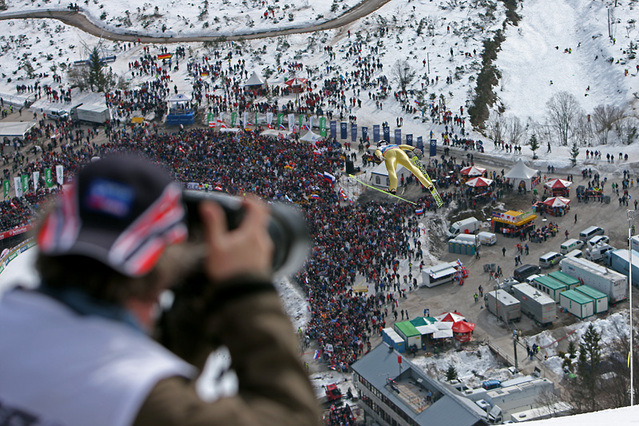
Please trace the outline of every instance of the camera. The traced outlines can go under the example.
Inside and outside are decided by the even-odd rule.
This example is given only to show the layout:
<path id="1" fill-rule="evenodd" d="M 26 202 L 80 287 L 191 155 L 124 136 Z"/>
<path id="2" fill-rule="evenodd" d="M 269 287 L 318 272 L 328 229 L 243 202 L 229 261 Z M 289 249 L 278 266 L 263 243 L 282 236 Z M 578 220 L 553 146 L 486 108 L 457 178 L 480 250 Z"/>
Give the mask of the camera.
<path id="1" fill-rule="evenodd" d="M 276 202 L 269 203 L 270 211 L 270 217 L 268 225 L 268 232 L 274 244 L 274 249 L 272 265 L 274 272 L 283 275 L 289 275 L 298 271 L 306 259 L 311 247 L 311 241 L 304 217 L 300 210 L 292 205 Z M 183 190 L 183 201 L 187 210 L 187 223 L 191 239 L 197 239 L 202 233 L 202 223 L 198 207 L 199 203 L 203 201 L 211 201 L 221 206 L 225 214 L 229 230 L 236 229 L 242 222 L 245 214 L 241 199 L 224 193 L 216 192 L 208 192 L 193 190 Z"/>

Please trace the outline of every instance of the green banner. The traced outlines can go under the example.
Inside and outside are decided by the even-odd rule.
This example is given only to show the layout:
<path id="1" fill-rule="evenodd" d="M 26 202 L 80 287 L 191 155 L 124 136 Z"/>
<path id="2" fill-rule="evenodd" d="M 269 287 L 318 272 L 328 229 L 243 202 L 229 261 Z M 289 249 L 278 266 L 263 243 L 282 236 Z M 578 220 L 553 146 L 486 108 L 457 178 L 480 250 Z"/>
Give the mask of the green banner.
<path id="1" fill-rule="evenodd" d="M 3 196 L 5 200 L 8 197 L 10 188 L 10 183 L 8 180 L 4 180 L 3 183 Z"/>
<path id="2" fill-rule="evenodd" d="M 215 121 L 214 114 L 210 113 L 208 113 L 207 116 L 207 123 L 213 122 Z"/>
<path id="3" fill-rule="evenodd" d="M 46 168 L 45 171 L 45 181 L 47 188 L 49 188 L 53 187 L 54 184 L 52 176 L 52 172 L 50 168 Z"/>
<path id="4" fill-rule="evenodd" d="M 283 118 L 284 114 L 282 113 L 278 113 L 277 118 L 277 120 L 278 130 L 283 123 Z"/>
<path id="5" fill-rule="evenodd" d="M 21 180 L 22 178 L 22 185 L 23 193 L 28 193 L 29 191 L 29 176 L 27 175 L 22 175 Z"/>
<path id="6" fill-rule="evenodd" d="M 231 115 L 231 127 L 235 127 L 237 122 L 237 112 L 232 112 Z"/>
<path id="7" fill-rule="evenodd" d="M 298 117 L 299 127 L 301 128 L 303 124 L 303 116 L 301 113 Z"/>
<path id="8" fill-rule="evenodd" d="M 326 137 L 327 135 L 327 127 L 326 125 L 327 121 L 326 117 L 320 117 L 319 122 L 320 132 L 320 136 L 322 137 Z"/>

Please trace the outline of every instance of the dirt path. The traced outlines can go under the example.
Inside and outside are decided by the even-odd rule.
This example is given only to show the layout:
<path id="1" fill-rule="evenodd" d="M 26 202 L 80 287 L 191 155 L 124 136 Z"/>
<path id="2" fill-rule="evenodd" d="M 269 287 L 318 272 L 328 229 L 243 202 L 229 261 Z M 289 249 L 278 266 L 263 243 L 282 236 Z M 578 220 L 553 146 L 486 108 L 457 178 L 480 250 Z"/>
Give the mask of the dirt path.
<path id="1" fill-rule="evenodd" d="M 312 32 L 338 28 L 351 23 L 373 12 L 391 0 L 364 0 L 340 16 L 320 24 L 302 27 L 292 27 L 279 30 L 267 30 L 239 33 L 233 35 L 219 36 L 169 36 L 165 37 L 149 36 L 133 31 L 120 33 L 98 26 L 87 18 L 81 11 L 61 10 L 31 11 L 4 13 L 0 14 L 0 20 L 17 19 L 56 19 L 66 24 L 80 29 L 95 36 L 115 41 L 138 41 L 146 43 L 174 43 L 216 41 L 234 41 L 256 39 Z"/>

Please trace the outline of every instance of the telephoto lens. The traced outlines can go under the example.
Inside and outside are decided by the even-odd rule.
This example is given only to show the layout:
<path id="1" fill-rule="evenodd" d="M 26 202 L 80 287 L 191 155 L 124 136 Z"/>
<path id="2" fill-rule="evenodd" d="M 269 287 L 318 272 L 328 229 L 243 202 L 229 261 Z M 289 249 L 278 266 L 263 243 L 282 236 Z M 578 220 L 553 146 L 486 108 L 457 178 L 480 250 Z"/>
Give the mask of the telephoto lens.
<path id="1" fill-rule="evenodd" d="M 268 225 L 268 232 L 274 244 L 273 263 L 273 271 L 279 275 L 291 275 L 300 269 L 307 257 L 311 246 L 311 241 L 306 222 L 302 213 L 297 207 L 290 204 L 270 202 L 270 217 Z M 218 192 L 208 192 L 192 190 L 184 190 L 183 195 L 183 200 L 187 209 L 187 219 L 190 238 L 197 240 L 202 232 L 202 223 L 198 208 L 199 203 L 203 201 L 213 201 L 222 207 L 225 213 L 229 230 L 233 230 L 239 226 L 244 218 L 244 211 L 241 198 Z"/>

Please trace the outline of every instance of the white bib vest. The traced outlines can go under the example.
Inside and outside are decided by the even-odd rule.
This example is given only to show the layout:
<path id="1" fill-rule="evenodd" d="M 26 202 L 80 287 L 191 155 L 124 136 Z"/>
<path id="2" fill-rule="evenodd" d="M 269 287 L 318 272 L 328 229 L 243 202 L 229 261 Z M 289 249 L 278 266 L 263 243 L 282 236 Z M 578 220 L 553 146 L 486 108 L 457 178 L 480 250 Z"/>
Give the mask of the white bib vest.
<path id="1" fill-rule="evenodd" d="M 80 426 L 126 426 L 133 422 L 141 405 L 157 381 L 172 376 L 193 377 L 196 373 L 194 368 L 143 334 L 124 324 L 94 316 L 80 316 L 58 302 L 39 293 L 17 290 L 6 293 L 0 300 L 0 414 L 13 413 L 18 419 L 22 414 L 36 417 L 41 425 Z"/>

